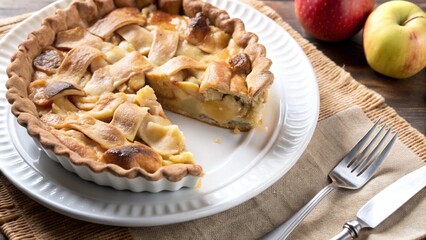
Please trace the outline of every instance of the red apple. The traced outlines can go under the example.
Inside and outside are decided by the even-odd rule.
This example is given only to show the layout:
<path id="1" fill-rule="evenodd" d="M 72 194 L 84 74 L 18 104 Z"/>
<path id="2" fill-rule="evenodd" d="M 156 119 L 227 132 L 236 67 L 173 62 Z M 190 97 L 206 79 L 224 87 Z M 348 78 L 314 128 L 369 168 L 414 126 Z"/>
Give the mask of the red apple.
<path id="1" fill-rule="evenodd" d="M 374 10 L 375 0 L 295 0 L 295 11 L 297 19 L 305 30 L 311 35 L 318 39 L 325 41 L 339 41 L 347 39 L 355 35 L 363 26 L 369 14 Z"/>

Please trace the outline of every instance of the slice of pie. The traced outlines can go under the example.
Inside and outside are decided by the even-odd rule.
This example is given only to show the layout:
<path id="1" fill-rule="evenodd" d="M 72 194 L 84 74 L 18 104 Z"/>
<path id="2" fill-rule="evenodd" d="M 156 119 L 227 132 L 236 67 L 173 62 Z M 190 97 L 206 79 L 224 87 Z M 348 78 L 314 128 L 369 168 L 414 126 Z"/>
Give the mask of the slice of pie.
<path id="1" fill-rule="evenodd" d="M 141 176 L 152 182 L 163 178 L 173 182 L 178 181 L 187 175 L 202 176 L 202 168 L 194 162 L 193 155 L 186 149 L 184 137 L 178 126 L 171 123 L 162 108 L 221 127 L 246 131 L 257 126 L 261 120 L 262 108 L 266 102 L 268 89 L 274 79 L 269 69 L 271 61 L 265 57 L 265 48 L 259 44 L 257 36 L 244 30 L 244 25 L 240 19 L 231 19 L 225 11 L 201 1 L 157 0 L 88 0 L 72 2 L 69 7 L 44 20 L 40 29 L 31 33 L 26 41 L 22 43 L 8 68 L 7 98 L 12 105 L 12 111 L 22 125 L 26 126 L 30 135 L 38 139 L 44 148 L 53 150 L 55 154 L 68 157 L 75 165 L 85 165 L 95 172 L 107 171 L 119 176 L 131 178 Z"/>

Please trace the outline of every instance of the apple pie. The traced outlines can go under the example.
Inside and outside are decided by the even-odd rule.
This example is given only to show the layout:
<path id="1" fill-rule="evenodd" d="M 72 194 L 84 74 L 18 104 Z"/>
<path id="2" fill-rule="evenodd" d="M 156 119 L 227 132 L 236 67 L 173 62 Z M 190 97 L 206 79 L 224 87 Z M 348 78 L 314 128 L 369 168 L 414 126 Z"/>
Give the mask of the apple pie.
<path id="1" fill-rule="evenodd" d="M 184 136 L 180 129 L 168 119 L 163 108 L 219 127 L 247 131 L 257 126 L 261 119 L 262 109 L 267 100 L 268 89 L 273 80 L 273 75 L 269 70 L 271 61 L 265 57 L 266 52 L 255 34 L 246 32 L 242 20 L 230 18 L 226 12 L 202 1 L 180 0 L 76 0 L 66 9 L 58 10 L 54 16 L 44 19 L 41 27 L 29 35 L 26 41 L 22 43 L 8 68 L 7 98 L 12 105 L 12 111 L 20 124 L 26 127 L 30 135 L 37 139 L 45 149 L 51 150 L 57 155 L 67 157 L 73 164 L 86 166 L 96 173 L 109 172 L 117 176 L 131 178 L 142 177 L 149 181 L 154 181 L 164 178 L 172 182 L 179 181 L 186 176 L 202 177 L 203 173 L 201 166 L 197 165 L 191 152 L 186 149 Z"/>

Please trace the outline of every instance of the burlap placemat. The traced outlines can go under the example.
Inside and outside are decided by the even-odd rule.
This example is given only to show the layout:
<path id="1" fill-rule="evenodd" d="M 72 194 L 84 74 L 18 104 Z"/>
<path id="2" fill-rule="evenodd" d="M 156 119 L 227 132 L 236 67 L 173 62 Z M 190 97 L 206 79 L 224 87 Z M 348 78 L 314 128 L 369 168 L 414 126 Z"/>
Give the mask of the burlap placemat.
<path id="1" fill-rule="evenodd" d="M 357 209 L 376 193 L 402 175 L 423 165 L 426 160 L 426 144 L 424 136 L 413 128 L 391 108 L 385 104 L 383 97 L 355 81 L 345 70 L 337 66 L 281 19 L 277 13 L 260 2 L 252 0 L 243 0 L 280 24 L 301 46 L 313 65 L 319 83 L 321 107 L 318 126 L 312 140 L 304 154 L 288 174 L 263 193 L 241 205 L 217 215 L 184 223 L 158 227 L 142 228 L 125 228 L 100 225 L 75 220 L 51 211 L 35 202 L 19 191 L 1 175 L 0 180 L 0 229 L 10 239 L 150 239 L 154 238 L 175 239 L 256 239 L 273 229 L 291 215 L 327 184 L 327 173 L 365 132 L 376 118 L 381 117 L 383 121 L 398 132 L 401 143 L 397 143 L 391 155 L 374 178 L 360 191 L 347 191 L 339 190 L 330 194 L 300 226 L 291 237 L 297 239 L 326 239 L 338 232 L 344 222 L 355 216 Z M 426 237 L 426 207 L 425 192 L 424 190 L 375 230 L 366 232 L 361 238 L 382 239 L 413 239 Z M 27 15 L 0 21 L 0 37 L 15 24 L 25 19 Z"/>

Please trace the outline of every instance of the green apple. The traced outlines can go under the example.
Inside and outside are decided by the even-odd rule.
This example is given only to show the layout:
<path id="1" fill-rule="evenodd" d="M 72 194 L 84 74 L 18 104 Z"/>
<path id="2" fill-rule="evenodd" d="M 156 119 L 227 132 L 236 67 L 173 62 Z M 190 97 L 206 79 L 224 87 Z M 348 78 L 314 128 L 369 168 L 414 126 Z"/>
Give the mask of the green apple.
<path id="1" fill-rule="evenodd" d="M 364 50 L 367 61 L 371 68 L 380 73 L 391 77 L 401 79 L 408 78 L 421 71 L 426 65 L 426 13 L 420 8 L 413 3 L 406 1 L 390 1 L 382 4 L 375 9 L 369 16 L 364 26 L 363 37 Z"/>

